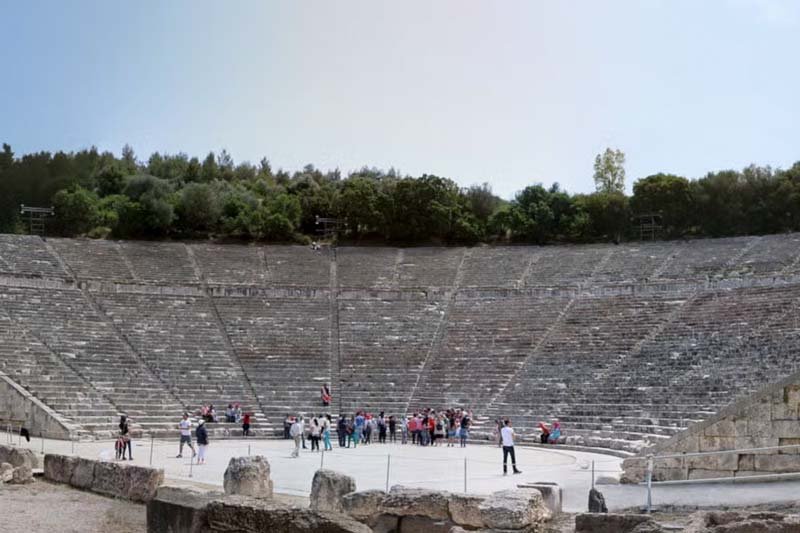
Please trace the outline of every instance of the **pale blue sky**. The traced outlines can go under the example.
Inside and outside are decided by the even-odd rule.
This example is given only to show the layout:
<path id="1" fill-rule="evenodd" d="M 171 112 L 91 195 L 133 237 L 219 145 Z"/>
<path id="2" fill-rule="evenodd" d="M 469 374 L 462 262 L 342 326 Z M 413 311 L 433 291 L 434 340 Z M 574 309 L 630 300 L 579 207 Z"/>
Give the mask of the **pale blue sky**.
<path id="1" fill-rule="evenodd" d="M 274 167 L 295 170 L 309 163 L 346 172 L 367 165 L 450 177 L 465 185 L 487 181 L 505 198 L 532 182 L 558 182 L 574 193 L 592 190 L 592 157 L 609 145 L 627 152 L 628 189 L 636 178 L 662 171 L 697 177 L 712 169 L 739 168 L 753 162 L 785 167 L 800 159 L 800 0 L 473 1 L 180 1 L 64 1 L 0 0 L 0 141 L 9 142 L 18 154 L 37 150 L 76 149 L 93 145 L 118 153 L 127 141 L 143 159 L 155 150 L 202 155 L 226 147 L 236 161 L 270 158 Z"/>

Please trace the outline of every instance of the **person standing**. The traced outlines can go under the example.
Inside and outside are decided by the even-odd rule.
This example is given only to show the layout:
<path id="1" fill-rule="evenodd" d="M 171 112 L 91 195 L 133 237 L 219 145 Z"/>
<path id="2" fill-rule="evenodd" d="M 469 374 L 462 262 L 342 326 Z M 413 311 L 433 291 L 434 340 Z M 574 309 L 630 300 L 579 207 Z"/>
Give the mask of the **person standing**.
<path id="1" fill-rule="evenodd" d="M 464 412 L 460 422 L 459 434 L 460 440 L 460 447 L 466 447 L 466 444 L 469 433 L 469 429 L 471 425 L 471 420 L 470 413 Z"/>
<path id="2" fill-rule="evenodd" d="M 417 415 L 416 413 L 411 417 L 410 417 L 407 423 L 407 429 L 411 436 L 411 444 L 414 445 L 417 443 L 417 438 L 418 434 L 417 429 Z"/>
<path id="3" fill-rule="evenodd" d="M 378 430 L 378 439 L 379 443 L 386 443 L 386 439 L 387 429 L 386 420 L 384 412 L 380 412 L 377 422 Z"/>
<path id="4" fill-rule="evenodd" d="M 189 413 L 184 413 L 182 419 L 179 424 L 180 434 L 180 438 L 179 453 L 176 458 L 181 458 L 184 445 L 185 443 L 192 451 L 192 457 L 196 456 L 196 452 L 192 443 L 191 432 L 192 424 L 189 418 Z"/>
<path id="5" fill-rule="evenodd" d="M 347 422 L 347 430 L 346 428 L 348 438 L 347 443 L 347 448 L 351 447 L 350 446 L 350 442 L 352 442 L 354 450 L 356 448 L 360 438 L 358 435 L 355 422 L 352 418 Z"/>
<path id="6" fill-rule="evenodd" d="M 510 419 L 505 419 L 503 428 L 501 430 L 501 435 L 503 451 L 503 475 L 507 475 L 507 462 L 509 455 L 511 458 L 512 466 L 514 474 L 520 474 L 521 472 L 516 465 L 514 445 L 514 438 L 515 434 L 512 427 Z"/>
<path id="7" fill-rule="evenodd" d="M 309 431 L 311 444 L 311 451 L 319 451 L 319 443 L 321 436 L 321 427 L 319 421 L 317 417 L 313 417 L 310 423 L 310 427 Z"/>
<path id="8" fill-rule="evenodd" d="M 294 441 L 294 449 L 291 456 L 293 458 L 297 458 L 299 457 L 301 441 L 301 437 L 303 430 L 298 416 L 295 420 L 290 429 L 290 435 Z"/>
<path id="9" fill-rule="evenodd" d="M 306 432 L 305 423 L 304 419 L 302 415 L 299 415 L 297 418 L 300 425 L 300 432 L 302 447 L 302 449 L 307 449 L 306 444 L 305 434 Z"/>
<path id="10" fill-rule="evenodd" d="M 389 436 L 389 441 L 392 443 L 396 443 L 396 437 L 397 421 L 394 415 L 391 415 L 388 420 Z"/>
<path id="11" fill-rule="evenodd" d="M 330 414 L 326 414 L 322 419 L 322 435 L 324 447 L 324 451 L 333 451 L 332 445 L 330 439 L 330 435 L 332 423 L 332 419 Z"/>
<path id="12" fill-rule="evenodd" d="M 284 439 L 286 439 L 287 440 L 291 438 L 290 435 L 290 429 L 292 425 L 292 420 L 289 414 L 287 413 L 284 420 L 283 424 L 284 430 Z"/>
<path id="13" fill-rule="evenodd" d="M 249 412 L 248 412 L 243 415 L 242 419 L 242 423 L 243 435 L 245 437 L 249 436 L 249 435 L 251 416 Z"/>
<path id="14" fill-rule="evenodd" d="M 205 421 L 201 419 L 198 423 L 196 431 L 196 438 L 198 446 L 198 460 L 197 464 L 205 464 L 206 452 L 207 447 L 209 443 L 207 430 L 205 426 Z"/>
<path id="15" fill-rule="evenodd" d="M 121 415 L 119 426 L 120 434 L 120 438 L 122 439 L 121 454 L 121 460 L 126 460 L 126 449 L 128 453 L 128 460 L 133 460 L 132 453 L 132 445 L 129 427 L 130 418 L 129 420 L 126 415 Z"/>
<path id="16" fill-rule="evenodd" d="M 347 434 L 347 421 L 344 415 L 340 415 L 340 417 L 337 423 L 337 434 L 339 442 L 339 447 L 342 448 L 347 444 L 349 446 Z"/>
<path id="17" fill-rule="evenodd" d="M 365 424 L 365 419 L 361 412 L 358 412 L 354 420 L 354 438 L 356 442 L 360 443 L 363 429 Z"/>

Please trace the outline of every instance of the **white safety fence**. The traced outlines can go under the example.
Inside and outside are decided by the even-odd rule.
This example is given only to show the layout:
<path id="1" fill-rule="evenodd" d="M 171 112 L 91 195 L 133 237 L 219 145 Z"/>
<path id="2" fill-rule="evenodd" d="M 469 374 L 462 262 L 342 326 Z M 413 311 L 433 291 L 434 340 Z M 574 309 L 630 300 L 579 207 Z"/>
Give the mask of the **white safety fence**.
<path id="1" fill-rule="evenodd" d="M 182 459 L 176 457 L 179 448 L 178 439 L 167 440 L 145 438 L 132 441 L 136 463 L 164 469 L 167 477 L 219 486 L 226 463 L 232 457 L 262 455 L 268 456 L 276 491 L 306 497 L 310 492 L 312 476 L 292 473 L 300 470 L 307 472 L 326 467 L 340 471 L 357 479 L 360 489 L 378 488 L 387 490 L 394 485 L 414 486 L 454 492 L 472 493 L 485 492 L 485 483 L 495 483 L 503 469 L 502 456 L 499 449 L 495 460 L 477 458 L 471 451 L 458 458 L 449 455 L 445 446 L 439 446 L 443 452 L 441 457 L 425 457 L 416 454 L 419 447 L 411 444 L 397 446 L 388 451 L 382 444 L 359 445 L 356 449 L 340 448 L 335 442 L 333 450 L 316 452 L 304 449 L 299 460 L 291 457 L 292 441 L 279 441 L 256 438 L 247 441 L 214 440 L 208 450 L 209 461 L 213 466 L 198 464 L 190 449 L 184 447 Z M 601 474 L 618 475 L 620 459 L 578 460 L 571 454 L 554 450 L 517 446 L 517 460 L 525 475 L 524 480 L 555 480 L 571 475 L 585 480 L 585 486 L 594 486 L 595 476 Z M 4 442 L 42 453 L 72 454 L 96 459 L 115 460 L 114 441 L 58 441 L 32 436 L 30 442 L 20 438 L 18 429 L 6 426 Z M 490 448 L 484 444 L 468 445 L 473 450 Z M 512 467 L 509 460 L 508 476 L 517 479 L 512 473 Z M 276 451 L 276 442 L 283 443 Z M 456 445 L 451 451 L 460 450 Z"/>

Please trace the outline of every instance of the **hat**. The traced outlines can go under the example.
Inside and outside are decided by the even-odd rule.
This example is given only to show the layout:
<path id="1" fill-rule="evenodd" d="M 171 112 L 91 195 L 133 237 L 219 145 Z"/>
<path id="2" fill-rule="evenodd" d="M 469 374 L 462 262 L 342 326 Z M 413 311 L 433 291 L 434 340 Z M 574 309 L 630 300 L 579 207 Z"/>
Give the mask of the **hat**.
<path id="1" fill-rule="evenodd" d="M 198 422 L 198 426 L 203 425 L 205 422 L 205 420 L 201 418 Z"/>

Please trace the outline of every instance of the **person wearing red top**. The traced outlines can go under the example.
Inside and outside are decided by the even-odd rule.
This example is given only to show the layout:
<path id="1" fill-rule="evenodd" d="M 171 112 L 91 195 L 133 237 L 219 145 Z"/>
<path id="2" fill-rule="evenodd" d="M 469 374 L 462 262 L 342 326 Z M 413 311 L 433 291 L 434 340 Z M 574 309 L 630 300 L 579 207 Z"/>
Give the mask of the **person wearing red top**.
<path id="1" fill-rule="evenodd" d="M 412 439 L 412 444 L 416 444 L 418 435 L 417 419 L 417 415 L 415 412 L 414 416 L 409 419 L 408 424 L 408 430 L 411 435 Z"/>
<path id="2" fill-rule="evenodd" d="M 247 437 L 249 434 L 251 415 L 250 413 L 246 413 L 243 415 L 242 422 L 243 436 Z"/>

